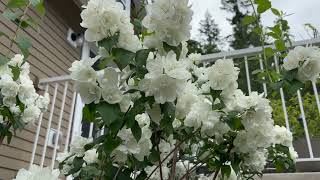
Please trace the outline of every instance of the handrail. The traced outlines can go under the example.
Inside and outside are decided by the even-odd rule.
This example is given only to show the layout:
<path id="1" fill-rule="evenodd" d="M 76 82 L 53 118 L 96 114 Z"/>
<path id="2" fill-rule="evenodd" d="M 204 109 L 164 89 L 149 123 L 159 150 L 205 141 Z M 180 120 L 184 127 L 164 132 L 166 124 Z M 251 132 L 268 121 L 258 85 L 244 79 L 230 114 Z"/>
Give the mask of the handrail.
<path id="1" fill-rule="evenodd" d="M 259 53 L 262 51 L 262 47 L 261 46 L 259 47 L 255 47 L 237 50 L 227 51 L 222 52 L 218 53 L 203 55 L 201 61 L 208 62 L 214 61 L 218 59 L 225 58 L 223 57 L 230 58 L 240 58 L 246 56 L 254 55 Z M 298 46 L 311 45 L 320 45 L 320 38 L 315 38 L 311 39 L 293 42 L 292 45 L 293 47 Z M 267 47 L 276 48 L 272 45 L 268 45 L 270 46 L 265 46 Z"/>
<path id="2" fill-rule="evenodd" d="M 41 86 L 49 83 L 60 82 L 72 80 L 70 75 L 63 75 L 61 76 L 57 76 L 53 77 L 45 78 L 39 80 L 39 86 Z"/>

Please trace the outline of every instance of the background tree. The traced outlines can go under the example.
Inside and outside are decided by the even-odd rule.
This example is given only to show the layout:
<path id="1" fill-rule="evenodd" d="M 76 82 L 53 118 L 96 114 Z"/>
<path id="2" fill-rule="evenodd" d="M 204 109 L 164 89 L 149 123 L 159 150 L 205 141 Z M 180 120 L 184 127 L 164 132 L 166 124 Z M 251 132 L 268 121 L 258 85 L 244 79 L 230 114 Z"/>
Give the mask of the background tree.
<path id="1" fill-rule="evenodd" d="M 203 40 L 203 53 L 206 54 L 215 53 L 220 51 L 217 45 L 219 42 L 219 37 L 220 31 L 211 14 L 207 11 L 205 14 L 205 18 L 204 19 L 200 21 L 200 27 L 199 29 L 200 35 Z"/>
<path id="2" fill-rule="evenodd" d="M 247 15 L 250 14 L 248 4 L 249 3 L 245 0 L 221 0 L 223 7 L 221 8 L 234 16 L 230 19 L 228 19 L 229 21 L 233 27 L 233 34 L 229 36 L 231 40 L 230 42 L 230 46 L 234 49 L 240 49 L 247 48 L 251 46 L 260 46 L 259 35 L 254 32 L 254 30 L 255 26 L 248 24 L 250 25 L 243 25 L 242 20 L 243 22 L 243 18 Z"/>

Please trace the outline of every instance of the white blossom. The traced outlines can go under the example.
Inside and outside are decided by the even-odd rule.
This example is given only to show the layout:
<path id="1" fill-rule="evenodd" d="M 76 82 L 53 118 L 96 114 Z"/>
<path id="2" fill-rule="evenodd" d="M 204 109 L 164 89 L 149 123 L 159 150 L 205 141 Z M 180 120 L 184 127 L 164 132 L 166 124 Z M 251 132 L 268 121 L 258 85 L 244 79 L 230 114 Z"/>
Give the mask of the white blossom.
<path id="1" fill-rule="evenodd" d="M 46 93 L 42 96 L 38 96 L 38 97 L 35 103 L 37 104 L 35 105 L 41 109 L 46 110 L 48 105 L 50 101 L 50 98 L 48 93 Z"/>
<path id="2" fill-rule="evenodd" d="M 80 83 L 82 82 L 76 82 L 75 86 L 77 93 L 78 91 L 84 104 L 89 104 L 93 102 L 97 103 L 100 101 L 101 97 L 101 91 L 102 91 L 100 87 L 99 87 L 97 83 L 89 82 Z"/>
<path id="3" fill-rule="evenodd" d="M 283 66 L 285 70 L 289 71 L 298 68 L 298 73 L 297 77 L 300 81 L 304 82 L 310 80 L 310 81 L 314 81 L 319 77 L 320 69 L 320 58 L 319 60 L 320 53 L 320 49 L 317 47 L 312 47 L 314 46 L 307 47 L 297 46 L 292 50 L 288 53 L 287 57 L 284 60 Z"/>
<path id="4" fill-rule="evenodd" d="M 251 153 L 244 159 L 244 163 L 243 165 L 247 167 L 251 170 L 254 171 L 261 172 L 263 171 L 265 166 L 267 162 L 266 162 L 268 155 L 267 150 L 264 150 L 260 151 L 255 151 Z"/>
<path id="5" fill-rule="evenodd" d="M 146 66 L 148 72 L 143 79 L 139 82 L 139 88 L 146 93 L 146 96 L 154 96 L 157 103 L 173 102 L 177 97 L 178 95 L 183 89 L 187 80 L 192 76 L 186 69 L 186 64 L 180 63 L 176 60 L 176 55 L 171 51 L 165 56 L 159 56 L 159 55 L 155 58 L 149 55 Z"/>
<path id="6" fill-rule="evenodd" d="M 178 97 L 176 107 L 176 117 L 181 119 L 185 117 L 190 111 L 194 103 L 197 102 L 198 97 L 199 93 L 198 88 L 193 83 L 189 82 L 188 82 L 185 87 L 181 94 Z"/>
<path id="7" fill-rule="evenodd" d="M 208 77 L 210 84 L 211 88 L 215 90 L 223 90 L 232 87 L 234 87 L 234 84 L 237 84 L 238 74 L 239 74 L 239 70 L 238 68 L 234 66 L 233 61 L 230 59 L 220 59 L 216 61 L 214 65 L 209 68 Z"/>
<path id="8" fill-rule="evenodd" d="M 83 160 L 88 164 L 90 164 L 94 163 L 98 161 L 98 158 L 97 149 L 89 149 L 91 150 L 87 150 L 84 154 Z"/>
<path id="9" fill-rule="evenodd" d="M 158 0 L 153 3 L 146 6 L 147 16 L 142 20 L 143 25 L 151 31 L 155 32 L 156 35 L 159 36 L 160 40 L 165 42 L 170 45 L 175 46 L 182 42 L 189 40 L 190 36 L 191 25 L 190 24 L 192 17 L 193 12 L 192 12 L 191 8 L 188 4 L 189 0 L 178 0 L 180 1 L 172 0 Z"/>
<path id="10" fill-rule="evenodd" d="M 12 66 L 16 66 L 20 67 L 22 65 L 24 58 L 24 56 L 20 54 L 14 54 L 16 55 L 12 58 L 11 59 L 8 63 L 8 65 Z"/>
<path id="11" fill-rule="evenodd" d="M 298 157 L 298 153 L 294 150 L 293 146 L 290 146 L 289 149 L 289 153 L 291 158 L 295 163 L 296 161 L 296 160 Z"/>
<path id="12" fill-rule="evenodd" d="M 18 94 L 19 88 L 19 84 L 17 82 L 13 81 L 12 77 L 9 75 L 2 75 L 0 81 L 1 94 L 4 96 L 16 96 Z"/>
<path id="13" fill-rule="evenodd" d="M 73 140 L 70 145 L 70 151 L 72 154 L 76 154 L 79 158 L 79 156 L 83 156 L 85 152 L 84 146 L 87 144 L 88 144 L 92 142 L 92 139 L 85 138 L 80 136 L 75 136 Z"/>
<path id="14" fill-rule="evenodd" d="M 143 161 L 144 157 L 149 155 L 150 154 L 150 150 L 152 147 L 152 143 L 150 139 L 152 135 L 152 131 L 149 127 L 150 123 L 150 119 L 148 115 L 145 113 L 141 114 L 136 115 L 135 119 L 138 123 L 140 127 L 142 132 L 141 137 L 138 142 L 133 135 L 131 130 L 125 127 L 120 130 L 117 135 L 122 141 L 121 145 L 116 148 L 112 153 L 115 157 L 115 160 L 119 162 L 123 162 L 127 159 L 127 155 L 130 154 L 134 155 L 139 161 Z"/>
<path id="15" fill-rule="evenodd" d="M 96 81 L 97 79 L 97 73 L 92 67 L 99 57 L 94 57 L 96 58 L 87 58 L 80 61 L 74 61 L 71 68 L 69 68 L 69 71 L 71 71 L 71 78 L 76 81 L 79 82 L 84 82 L 88 83 L 90 82 L 92 83 Z"/>
<path id="16" fill-rule="evenodd" d="M 125 49 L 131 51 L 135 52 L 141 47 L 141 43 L 139 41 L 138 37 L 134 35 L 133 26 L 130 22 L 130 18 L 123 8 L 122 4 L 113 0 L 90 0 L 86 6 L 82 6 L 85 8 L 81 14 L 82 21 L 81 26 L 88 29 L 85 32 L 85 39 L 91 42 L 95 41 L 99 41 L 105 38 L 115 35 L 119 32 L 119 36 L 117 46 Z"/>
<path id="17" fill-rule="evenodd" d="M 119 82 L 120 74 L 113 68 L 109 67 L 105 69 L 104 68 L 102 75 L 100 75 L 98 79 L 100 87 L 102 88 L 102 91 L 101 91 L 103 99 L 107 102 L 111 104 L 113 104 L 121 102 L 123 95 L 119 88 Z"/>
<path id="18" fill-rule="evenodd" d="M 290 147 L 292 146 L 292 141 L 293 139 L 292 134 L 289 130 L 284 127 L 281 127 L 277 125 L 275 125 L 273 130 L 274 136 L 274 143 L 277 144 L 281 144 L 285 146 Z"/>
<path id="19" fill-rule="evenodd" d="M 188 55 L 188 57 L 194 64 L 198 65 L 200 62 L 201 58 L 201 54 L 197 53 L 192 53 Z"/>
<path id="20" fill-rule="evenodd" d="M 169 177 L 170 169 L 166 166 L 163 165 L 161 168 L 162 175 L 163 179 L 169 179 Z M 151 175 L 149 179 L 152 180 L 161 180 L 160 172 L 160 168 L 157 168 L 153 174 Z M 145 171 L 148 175 L 152 173 L 153 171 L 157 166 L 155 165 L 151 166 L 148 166 L 144 169 Z"/>
<path id="21" fill-rule="evenodd" d="M 38 166 L 34 165 L 32 165 L 29 170 L 24 169 L 20 169 L 15 179 L 12 180 L 44 180 L 42 179 L 49 180 L 59 180 L 59 175 L 60 173 L 58 169 L 53 170 L 52 171 L 50 167 L 42 168 Z"/>
<path id="22" fill-rule="evenodd" d="M 24 111 L 22 115 L 22 121 L 26 123 L 34 122 L 39 116 L 41 112 L 41 110 L 36 106 L 28 106 Z"/>

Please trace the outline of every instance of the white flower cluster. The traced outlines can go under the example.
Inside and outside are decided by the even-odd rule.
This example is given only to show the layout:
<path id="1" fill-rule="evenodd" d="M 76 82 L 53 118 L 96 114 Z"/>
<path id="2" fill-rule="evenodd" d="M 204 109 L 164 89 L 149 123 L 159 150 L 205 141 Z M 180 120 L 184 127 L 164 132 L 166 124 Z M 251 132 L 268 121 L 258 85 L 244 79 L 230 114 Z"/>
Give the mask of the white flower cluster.
<path id="1" fill-rule="evenodd" d="M 144 26 L 154 33 L 151 38 L 158 43 L 162 41 L 170 45 L 175 46 L 179 45 L 181 42 L 186 41 L 190 39 L 190 33 L 191 27 L 190 23 L 192 19 L 193 12 L 188 4 L 189 0 L 158 0 L 153 3 L 146 6 L 147 15 L 142 22 Z"/>
<path id="2" fill-rule="evenodd" d="M 60 173 L 58 169 L 53 170 L 52 171 L 50 167 L 42 168 L 38 166 L 34 165 L 32 165 L 29 170 L 24 169 L 20 169 L 17 174 L 15 179 L 12 180 L 41 180 L 45 179 L 46 180 L 59 180 L 59 177 Z"/>
<path id="3" fill-rule="evenodd" d="M 115 157 L 115 161 L 118 162 L 123 163 L 127 160 L 127 156 L 130 155 L 134 155 L 134 157 L 140 161 L 143 161 L 145 156 L 146 157 L 150 154 L 150 150 L 152 147 L 152 143 L 150 139 L 152 135 L 152 132 L 150 128 L 149 129 L 150 124 L 150 120 L 149 116 L 145 113 L 141 114 L 136 115 L 135 119 L 138 123 L 142 131 L 140 140 L 137 142 L 130 129 L 124 128 L 119 131 L 117 136 L 122 140 L 122 141 L 121 145 L 116 148 L 112 153 Z"/>
<path id="4" fill-rule="evenodd" d="M 60 163 L 63 163 L 63 168 L 62 166 L 61 173 L 64 174 L 68 174 L 68 173 L 72 168 L 73 170 L 73 161 L 75 157 L 83 157 L 84 162 L 83 166 L 94 163 L 98 161 L 98 157 L 97 150 L 94 148 L 86 151 L 84 147 L 86 146 L 84 145 L 91 143 L 92 139 L 85 138 L 80 136 L 75 136 L 73 140 L 70 145 L 70 151 L 68 152 L 58 153 L 56 160 Z M 77 177 L 77 173 L 72 176 Z"/>
<path id="5" fill-rule="evenodd" d="M 85 39 L 90 42 L 99 41 L 107 37 L 112 36 L 119 32 L 119 41 L 117 46 L 133 52 L 136 52 L 141 46 L 140 42 L 137 36 L 134 35 L 133 25 L 130 22 L 130 18 L 124 9 L 122 4 L 113 0 L 90 0 L 86 6 L 82 6 L 86 9 L 84 9 L 81 14 L 82 20 L 81 26 L 87 29 L 85 33 Z"/>
<path id="6" fill-rule="evenodd" d="M 319 77 L 320 69 L 320 48 L 311 46 L 309 47 L 297 46 L 292 50 L 288 53 L 287 57 L 284 59 L 283 66 L 285 70 L 289 71 L 294 69 L 298 69 L 298 73 L 297 77 L 300 81 L 304 82 L 310 80 L 310 81 L 314 81 Z"/>
<path id="7" fill-rule="evenodd" d="M 140 81 L 139 85 L 140 89 L 146 93 L 146 96 L 154 96 L 157 103 L 162 104 L 166 102 L 171 102 L 175 101 L 178 95 L 184 88 L 187 80 L 191 78 L 191 75 L 189 71 L 187 71 L 187 63 L 182 63 L 176 60 L 176 55 L 172 50 L 165 56 L 161 56 L 159 55 L 154 58 L 153 54 L 151 52 L 149 55 L 146 66 L 148 73 L 146 74 L 144 79 Z"/>
<path id="8" fill-rule="evenodd" d="M 119 103 L 122 112 L 126 112 L 128 110 L 129 106 L 133 104 L 133 100 L 140 97 L 139 92 L 123 94 L 120 84 L 120 79 L 127 75 L 123 69 L 122 74 L 123 72 L 122 76 L 117 68 L 107 67 L 105 70 L 95 71 L 92 66 L 99 58 L 88 58 L 80 61 L 76 61 L 72 63 L 72 67 L 70 68 L 71 74 L 72 79 L 76 81 L 76 89 L 79 93 L 83 102 L 86 104 L 89 104 L 93 102 L 97 104 L 102 99 L 110 104 L 114 104 Z"/>
<path id="9" fill-rule="evenodd" d="M 43 96 L 37 94 L 32 81 L 29 76 L 29 70 L 30 66 L 28 62 L 24 62 L 24 55 L 16 54 L 8 63 L 0 67 L 0 85 L 1 93 L 0 95 L 2 100 L 3 106 L 8 108 L 14 117 L 14 118 L 21 119 L 22 123 L 28 124 L 34 122 L 39 117 L 40 113 L 46 110 L 49 102 L 49 94 L 47 93 Z M 1 116 L 2 121 L 7 121 Z M 15 71 L 12 70 L 14 67 Z"/>
<path id="10" fill-rule="evenodd" d="M 238 89 L 231 98 L 226 101 L 228 111 L 238 111 L 242 112 L 241 121 L 244 127 L 244 130 L 241 130 L 237 135 L 234 141 L 234 144 L 236 152 L 241 153 L 249 155 L 245 158 L 244 165 L 255 171 L 261 172 L 264 168 L 268 154 L 266 149 L 276 144 L 280 144 L 288 147 L 293 149 L 292 146 L 292 136 L 291 132 L 284 127 L 279 126 L 274 124 L 272 117 L 272 109 L 267 99 L 259 96 L 257 92 L 252 92 L 251 96 L 246 96 Z M 297 157 L 292 157 L 290 158 L 294 159 Z"/>

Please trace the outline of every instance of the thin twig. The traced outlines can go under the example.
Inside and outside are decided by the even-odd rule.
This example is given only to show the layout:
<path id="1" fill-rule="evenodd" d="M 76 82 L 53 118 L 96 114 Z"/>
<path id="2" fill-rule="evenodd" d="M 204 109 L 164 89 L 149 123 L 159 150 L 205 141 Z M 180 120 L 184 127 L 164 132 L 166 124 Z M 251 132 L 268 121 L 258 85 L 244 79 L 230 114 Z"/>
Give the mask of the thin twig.
<path id="1" fill-rule="evenodd" d="M 159 167 L 160 173 L 160 179 L 163 180 L 162 168 L 162 164 L 161 159 L 159 147 L 159 142 L 157 145 L 157 150 L 159 153 L 159 163 L 160 169 Z"/>
<path id="2" fill-rule="evenodd" d="M 203 161 L 205 161 L 210 158 L 211 158 L 211 154 L 209 154 L 209 155 L 204 158 L 204 159 L 197 162 L 192 168 L 187 170 L 187 172 L 179 179 L 182 180 L 188 176 L 188 174 L 192 173 L 197 167 L 200 163 L 204 164 Z"/>
<path id="3" fill-rule="evenodd" d="M 31 5 L 31 0 L 25 8 L 23 14 L 19 20 L 19 23 L 14 32 L 14 34 L 11 40 L 10 39 L 10 43 L 7 55 L 5 56 L 8 58 L 12 48 L 13 48 L 13 44 L 16 39 L 20 28 L 21 28 L 23 20 L 25 17 L 29 8 Z"/>
<path id="4" fill-rule="evenodd" d="M 169 180 L 173 180 L 175 176 L 176 167 L 177 157 L 179 149 L 179 148 L 180 147 L 176 148 L 174 152 L 172 164 L 170 177 Z M 180 142 L 175 143 L 177 144 Z"/>
<path id="5" fill-rule="evenodd" d="M 113 179 L 114 180 L 116 180 L 119 173 L 122 167 L 123 166 L 120 166 L 117 171 Z"/>
<path id="6" fill-rule="evenodd" d="M 263 53 L 263 57 L 264 61 L 263 61 L 265 66 L 266 72 L 270 81 L 270 82 L 274 82 L 273 81 L 270 74 L 268 66 L 268 60 L 266 55 L 265 46 L 265 41 L 264 43 L 265 39 L 263 33 L 263 27 L 260 23 L 258 17 L 259 17 L 257 12 L 256 11 L 252 0 L 248 0 L 250 1 L 250 4 L 253 10 L 254 15 L 256 19 L 256 21 L 255 21 L 257 25 L 261 30 L 261 33 L 259 33 L 260 37 L 260 42 L 262 47 Z"/>
<path id="7" fill-rule="evenodd" d="M 217 177 L 220 170 L 220 168 L 217 170 L 216 170 L 212 180 L 215 180 Z"/>
<path id="8" fill-rule="evenodd" d="M 171 154 L 174 153 L 175 150 L 182 145 L 182 144 L 196 133 L 200 130 L 198 130 L 196 131 L 182 141 L 177 145 L 175 147 L 161 162 L 161 163 L 163 162 L 170 157 Z M 150 179 L 150 178 L 155 172 L 159 167 L 159 164 L 149 175 L 146 179 L 146 180 Z"/>

